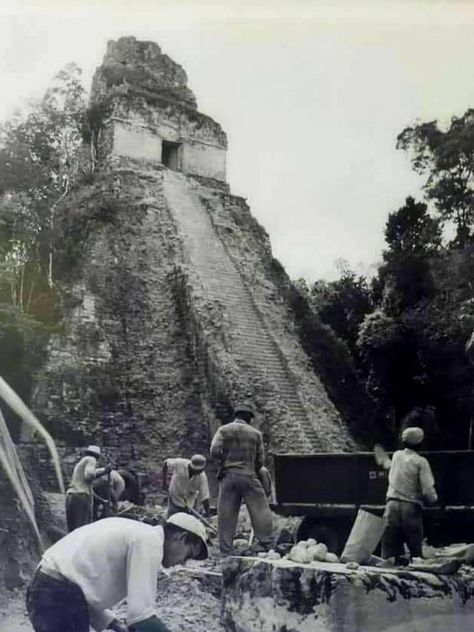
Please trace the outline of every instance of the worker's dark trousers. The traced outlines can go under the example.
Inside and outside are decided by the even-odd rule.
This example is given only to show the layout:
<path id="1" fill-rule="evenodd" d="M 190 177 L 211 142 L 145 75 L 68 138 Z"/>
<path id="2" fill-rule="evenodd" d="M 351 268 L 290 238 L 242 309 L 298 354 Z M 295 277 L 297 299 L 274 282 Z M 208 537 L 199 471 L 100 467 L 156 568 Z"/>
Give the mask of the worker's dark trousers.
<path id="1" fill-rule="evenodd" d="M 89 618 L 87 605 L 81 589 L 76 585 L 70 582 L 54 579 L 40 572 L 37 572 L 27 590 L 26 602 L 28 615 L 35 632 L 89 632 Z"/>
<path id="2" fill-rule="evenodd" d="M 218 505 L 218 525 L 220 549 L 223 554 L 228 554 L 232 551 L 233 541 L 237 525 L 238 517 L 242 501 L 243 499 L 247 506 L 256 538 L 266 547 L 271 543 L 272 518 L 267 497 L 258 478 L 234 472 L 225 472 L 220 482 Z"/>
<path id="3" fill-rule="evenodd" d="M 408 546 L 411 557 L 422 557 L 423 526 L 422 509 L 418 504 L 392 499 L 387 501 L 384 514 L 385 528 L 382 540 L 382 558 L 387 559 L 393 557 L 397 558 L 404 554 L 404 543 Z"/>
<path id="4" fill-rule="evenodd" d="M 79 527 L 88 524 L 92 521 L 92 500 L 91 496 L 85 493 L 68 493 L 66 496 L 66 516 L 68 532 L 70 532 Z"/>

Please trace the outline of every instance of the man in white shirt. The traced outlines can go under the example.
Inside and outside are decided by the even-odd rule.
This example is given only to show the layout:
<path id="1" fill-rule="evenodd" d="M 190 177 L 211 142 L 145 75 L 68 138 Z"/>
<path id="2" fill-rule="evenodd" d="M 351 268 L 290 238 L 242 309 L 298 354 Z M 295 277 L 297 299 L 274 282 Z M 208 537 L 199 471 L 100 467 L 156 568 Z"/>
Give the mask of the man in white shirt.
<path id="1" fill-rule="evenodd" d="M 65 536 L 45 552 L 27 592 L 27 611 L 35 632 L 89 632 L 89 624 L 98 632 L 105 629 L 126 632 L 127 627 L 120 623 L 109 609 L 126 597 L 128 606 L 127 621 L 128 629 L 138 632 L 169 632 L 167 627 L 156 617 L 155 608 L 158 575 L 162 568 L 185 562 L 188 558 L 205 559 L 208 554 L 205 529 L 199 520 L 187 514 L 179 513 L 173 516 L 162 526 L 153 527 L 143 523 L 125 518 L 111 517 L 82 527 Z"/>
<path id="2" fill-rule="evenodd" d="M 97 466 L 101 453 L 100 446 L 91 445 L 87 447 L 83 456 L 74 468 L 70 484 L 66 496 L 66 516 L 68 531 L 69 532 L 92 521 L 92 511 L 93 507 L 92 492 L 92 484 L 95 479 L 105 475 L 111 470 L 111 465 L 104 468 L 98 468 Z"/>
<path id="3" fill-rule="evenodd" d="M 210 510 L 209 497 L 209 488 L 207 476 L 204 470 L 207 464 L 206 458 L 203 455 L 197 454 L 190 459 L 180 458 L 169 458 L 164 461 L 162 473 L 162 479 L 163 489 L 167 491 L 167 484 L 168 472 L 172 473 L 171 479 L 168 492 L 168 517 L 178 512 L 189 512 L 190 509 L 196 509 L 202 504 L 205 515 L 209 515 Z"/>
<path id="4" fill-rule="evenodd" d="M 385 529 L 382 541 L 382 557 L 399 559 L 403 554 L 403 545 L 407 544 L 411 557 L 422 557 L 423 527 L 422 509 L 424 502 L 431 504 L 436 503 L 438 498 L 434 485 L 434 479 L 431 468 L 427 460 L 417 452 L 424 438 L 424 433 L 421 428 L 413 426 L 405 429 L 402 434 L 403 450 L 396 451 L 392 457 L 389 473 L 389 482 L 387 494 L 387 501 L 384 515 Z"/>

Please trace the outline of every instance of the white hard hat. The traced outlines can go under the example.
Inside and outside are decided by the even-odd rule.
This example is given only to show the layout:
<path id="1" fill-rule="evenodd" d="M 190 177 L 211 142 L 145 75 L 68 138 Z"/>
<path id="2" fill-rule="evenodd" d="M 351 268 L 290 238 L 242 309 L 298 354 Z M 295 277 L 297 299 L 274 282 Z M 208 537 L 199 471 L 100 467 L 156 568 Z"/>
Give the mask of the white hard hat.
<path id="1" fill-rule="evenodd" d="M 408 427 L 403 431 L 402 436 L 402 441 L 408 444 L 415 446 L 421 444 L 424 438 L 424 432 L 422 428 L 413 426 L 412 427 Z"/>
<path id="2" fill-rule="evenodd" d="M 204 546 L 204 553 L 202 557 L 196 559 L 206 559 L 208 556 L 208 549 L 206 539 L 207 539 L 205 527 L 198 519 L 193 516 L 183 512 L 179 512 L 172 515 L 166 522 L 172 524 L 197 536 L 202 542 Z"/>
<path id="3" fill-rule="evenodd" d="M 101 454 L 101 450 L 99 446 L 93 445 L 91 445 L 87 447 L 85 451 L 95 455 L 99 458 Z"/>

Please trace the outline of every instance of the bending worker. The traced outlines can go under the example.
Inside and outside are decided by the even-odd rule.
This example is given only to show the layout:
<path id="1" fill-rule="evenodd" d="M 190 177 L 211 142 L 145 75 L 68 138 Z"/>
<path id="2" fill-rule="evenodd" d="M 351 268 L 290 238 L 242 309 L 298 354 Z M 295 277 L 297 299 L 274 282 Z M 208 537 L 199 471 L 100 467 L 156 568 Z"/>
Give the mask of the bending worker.
<path id="1" fill-rule="evenodd" d="M 251 407 L 240 403 L 234 410 L 234 420 L 218 429 L 211 443 L 211 455 L 220 465 L 219 477 L 220 482 L 218 504 L 218 525 L 220 549 L 225 556 L 231 553 L 242 499 L 246 503 L 254 531 L 262 550 L 269 548 L 271 543 L 272 517 L 266 493 L 259 478 L 259 474 L 264 465 L 264 451 L 262 432 L 250 425 L 254 413 Z"/>
<path id="2" fill-rule="evenodd" d="M 169 458 L 164 461 L 162 472 L 162 485 L 164 490 L 168 492 L 168 503 L 167 516 L 169 517 L 178 512 L 186 512 L 191 513 L 192 509 L 196 510 L 202 505 L 206 516 L 210 514 L 209 488 L 207 476 L 205 472 L 207 461 L 203 455 L 197 454 L 190 459 L 182 458 Z M 167 483 L 169 471 L 172 473 L 169 489 Z"/>
<path id="3" fill-rule="evenodd" d="M 93 445 L 87 447 L 83 456 L 74 468 L 70 484 L 66 496 L 66 516 L 68 531 L 70 532 L 79 527 L 91 522 L 92 518 L 93 505 L 92 494 L 92 484 L 95 479 L 105 475 L 111 471 L 112 467 L 109 465 L 103 468 L 97 468 L 97 463 L 101 453 L 100 447 Z"/>
<path id="4" fill-rule="evenodd" d="M 434 479 L 431 468 L 427 460 L 418 453 L 419 448 L 424 438 L 424 431 L 418 427 L 407 427 L 402 434 L 403 450 L 398 450 L 393 454 L 389 472 L 389 482 L 387 494 L 387 501 L 384 515 L 385 529 L 382 541 L 382 556 L 386 559 L 394 557 L 398 562 L 403 553 L 405 543 L 408 547 L 411 557 L 422 557 L 423 526 L 422 509 L 424 501 L 429 504 L 435 504 L 438 499 L 434 484 Z"/>
<path id="5" fill-rule="evenodd" d="M 98 632 L 106 629 L 118 632 L 169 632 L 168 628 L 157 617 L 155 611 L 158 575 L 161 570 L 185 562 L 188 558 L 205 559 L 208 555 L 205 529 L 199 520 L 187 514 L 179 513 L 173 516 L 162 526 L 155 527 L 126 518 L 112 517 L 84 526 L 65 536 L 45 552 L 27 592 L 27 611 L 35 632 L 89 632 L 89 624 Z M 127 599 L 127 627 L 118 621 L 109 609 L 125 598 Z"/>
<path id="6" fill-rule="evenodd" d="M 94 480 L 92 485 L 93 493 L 93 519 L 103 518 L 109 516 L 118 509 L 118 503 L 122 496 L 125 490 L 125 482 L 123 478 L 117 470 L 112 469 L 107 476 L 103 476 Z"/>

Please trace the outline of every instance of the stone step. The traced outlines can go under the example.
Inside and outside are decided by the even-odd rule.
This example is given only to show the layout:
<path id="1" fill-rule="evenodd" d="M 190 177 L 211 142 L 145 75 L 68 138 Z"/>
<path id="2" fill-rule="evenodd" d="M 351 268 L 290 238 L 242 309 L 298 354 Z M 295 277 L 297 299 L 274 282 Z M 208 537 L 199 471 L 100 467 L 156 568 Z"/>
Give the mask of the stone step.
<path id="1" fill-rule="evenodd" d="M 301 443 L 305 444 L 317 434 L 311 434 L 312 426 L 293 380 L 270 333 L 266 331 L 264 323 L 239 272 L 230 258 L 227 251 L 215 231 L 207 211 L 202 205 L 196 193 L 182 176 L 165 172 L 164 193 L 171 211 L 180 226 L 185 239 L 187 253 L 198 277 L 209 297 L 221 303 L 227 311 L 227 317 L 231 325 L 233 353 L 238 360 L 255 368 L 256 373 L 271 382 L 291 413 L 291 424 L 294 428 L 295 442 L 302 434 Z"/>

